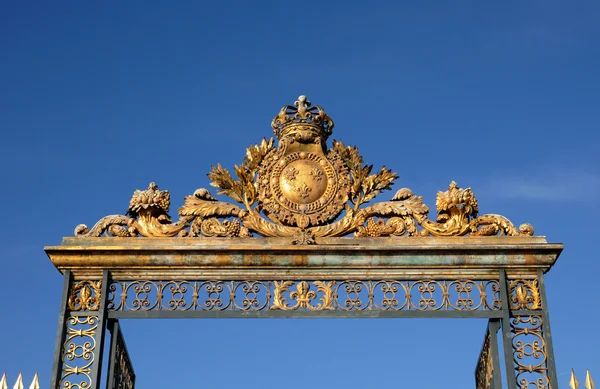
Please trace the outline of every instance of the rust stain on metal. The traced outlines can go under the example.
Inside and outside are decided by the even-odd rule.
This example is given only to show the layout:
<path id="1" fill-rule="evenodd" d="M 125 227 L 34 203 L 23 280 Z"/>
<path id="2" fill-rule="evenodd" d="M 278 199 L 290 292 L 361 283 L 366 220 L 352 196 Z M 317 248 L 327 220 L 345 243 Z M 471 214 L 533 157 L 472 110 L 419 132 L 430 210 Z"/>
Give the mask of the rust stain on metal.
<path id="1" fill-rule="evenodd" d="M 291 263 L 296 266 L 304 266 L 308 265 L 308 256 L 304 254 L 299 254 L 301 255 L 296 254 L 290 256 Z"/>
<path id="2" fill-rule="evenodd" d="M 455 238 L 422 238 L 358 239 L 324 238 L 319 240 L 319 244 L 299 247 L 291 245 L 285 238 L 213 240 L 206 239 L 152 238 L 144 239 L 142 245 L 131 239 L 79 238 L 65 239 L 62 245 L 44 248 L 53 263 L 60 270 L 71 270 L 77 277 L 98 278 L 104 269 L 110 269 L 116 280 L 137 277 L 177 279 L 184 276 L 199 279 L 219 278 L 246 279 L 259 276 L 265 279 L 295 278 L 300 279 L 354 279 L 363 278 L 384 279 L 388 277 L 411 279 L 427 277 L 482 279 L 496 273 L 498 268 L 506 269 L 509 277 L 527 279 L 535 275 L 538 268 L 547 271 L 554 264 L 563 248 L 561 244 L 547 243 L 543 237 L 478 237 L 473 239 Z"/>
<path id="3" fill-rule="evenodd" d="M 222 266 L 226 266 L 229 265 L 230 257 L 229 255 L 222 253 L 224 254 L 216 254 L 216 259 L 215 263 L 218 265 Z"/>

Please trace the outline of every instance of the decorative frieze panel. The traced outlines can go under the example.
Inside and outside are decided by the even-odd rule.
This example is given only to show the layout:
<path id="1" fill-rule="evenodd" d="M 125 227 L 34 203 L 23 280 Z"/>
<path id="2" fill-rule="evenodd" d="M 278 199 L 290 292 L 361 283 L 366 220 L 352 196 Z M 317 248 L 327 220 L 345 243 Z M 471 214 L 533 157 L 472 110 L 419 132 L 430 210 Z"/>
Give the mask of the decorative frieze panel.
<path id="1" fill-rule="evenodd" d="M 494 280 L 481 281 L 467 280 L 425 280 L 417 281 L 383 280 L 290 281 L 161 281 L 140 280 L 114 282 L 109 286 L 108 309 L 112 311 L 265 311 L 271 310 L 348 311 L 378 310 L 385 311 L 413 310 L 411 311 L 489 311 L 501 309 L 499 282 Z"/>

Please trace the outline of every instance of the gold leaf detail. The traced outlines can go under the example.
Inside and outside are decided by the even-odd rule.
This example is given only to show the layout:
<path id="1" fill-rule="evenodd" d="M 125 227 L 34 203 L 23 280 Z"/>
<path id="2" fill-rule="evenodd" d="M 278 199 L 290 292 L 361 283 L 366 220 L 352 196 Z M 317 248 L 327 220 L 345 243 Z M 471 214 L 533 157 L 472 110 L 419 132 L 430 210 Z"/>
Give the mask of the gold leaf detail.
<path id="1" fill-rule="evenodd" d="M 515 280 L 510 282 L 509 287 L 511 294 L 510 300 L 511 300 L 511 309 L 523 309 L 534 310 L 541 309 L 541 297 L 537 279 L 533 280 Z"/>
<path id="2" fill-rule="evenodd" d="M 320 182 L 323 178 L 323 170 L 315 168 L 311 170 L 310 175 L 315 181 Z"/>
<path id="3" fill-rule="evenodd" d="M 216 167 L 212 166 L 212 171 L 207 175 L 211 181 L 211 186 L 219 188 L 217 194 L 223 194 L 229 197 L 235 201 L 239 203 L 243 203 L 243 192 L 241 184 L 239 181 L 233 179 L 231 175 L 227 169 L 218 164 Z"/>
<path id="4" fill-rule="evenodd" d="M 333 304 L 333 287 L 334 281 L 327 282 L 319 281 L 314 281 L 313 285 L 317 287 L 317 291 L 311 290 L 311 284 L 306 281 L 297 282 L 295 291 L 289 292 L 290 286 L 294 285 L 294 281 L 287 281 L 279 283 L 275 281 L 273 305 L 269 308 L 272 310 L 295 310 L 302 309 L 314 311 L 325 310 L 330 310 L 334 309 Z M 319 292 L 323 294 L 318 305 L 311 305 L 312 301 L 317 298 Z M 291 300 L 295 301 L 294 305 L 287 301 L 283 295 L 288 292 Z"/>
<path id="5" fill-rule="evenodd" d="M 493 236 L 497 235 L 518 236 L 533 236 L 534 230 L 530 224 L 522 224 L 517 228 L 506 217 L 495 214 L 479 215 L 479 204 L 471 188 L 462 189 L 453 180 L 446 191 L 438 191 L 436 198 L 437 217 L 433 221 L 428 218 L 429 209 L 420 196 L 416 196 L 407 188 L 400 189 L 390 201 L 370 203 L 383 191 L 390 190 L 398 175 L 384 166 L 374 173 L 373 166 L 365 163 L 356 146 L 346 146 L 342 141 L 334 141 L 331 148 L 327 147 L 327 139 L 332 132 L 334 123 L 320 106 L 313 106 L 305 96 L 300 96 L 293 106 L 285 105 L 271 123 L 279 141 L 276 147 L 273 138 L 248 147 L 241 164 L 234 166 L 234 175 L 220 164 L 214 165 L 208 175 L 218 194 L 227 196 L 241 206 L 215 200 L 207 189 L 199 189 L 184 199 L 184 204 L 179 210 L 179 221 L 173 223 L 169 215 L 170 194 L 152 182 L 146 190 L 136 190 L 133 194 L 126 215 L 110 215 L 101 219 L 90 229 L 84 224 L 76 226 L 75 235 L 79 237 L 98 237 L 102 236 L 123 237 L 161 237 L 190 236 L 247 237 L 254 233 L 266 237 L 286 237 L 298 244 L 313 244 L 315 237 L 339 237 L 353 234 L 358 237 L 443 236 Z"/>
<path id="6" fill-rule="evenodd" d="M 303 184 L 302 182 L 302 186 L 298 187 L 295 188 L 295 191 L 299 193 L 300 196 L 304 199 L 305 199 L 309 196 L 312 191 L 312 188 L 310 187 L 304 182 Z"/>
<path id="7" fill-rule="evenodd" d="M 102 281 L 89 281 L 79 281 L 72 285 L 67 304 L 70 311 L 97 311 L 99 308 L 101 296 L 101 289 Z"/>
<path id="8" fill-rule="evenodd" d="M 292 167 L 288 167 L 283 173 L 284 177 L 289 181 L 294 181 L 299 172 L 296 168 Z"/>

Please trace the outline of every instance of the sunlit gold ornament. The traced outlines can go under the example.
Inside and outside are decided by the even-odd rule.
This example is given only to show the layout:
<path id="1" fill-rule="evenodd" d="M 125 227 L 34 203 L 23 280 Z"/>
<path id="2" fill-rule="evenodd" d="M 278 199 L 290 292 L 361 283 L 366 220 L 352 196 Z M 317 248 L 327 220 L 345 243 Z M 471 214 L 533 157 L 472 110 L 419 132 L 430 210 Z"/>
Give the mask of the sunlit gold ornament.
<path id="1" fill-rule="evenodd" d="M 293 106 L 284 106 L 271 123 L 275 133 L 279 140 L 279 146 L 267 155 L 259 171 L 258 180 L 260 187 L 258 199 L 266 216 L 272 220 L 288 226 L 296 226 L 303 228 L 321 225 L 333 220 L 341 213 L 348 198 L 350 179 L 348 169 L 335 151 L 330 150 L 325 154 L 327 138 L 331 133 L 334 124 L 320 106 L 312 107 L 306 96 L 300 96 Z"/>
<path id="2" fill-rule="evenodd" d="M 68 308 L 72 311 L 96 311 L 99 309 L 101 297 L 102 280 L 94 281 L 82 280 L 84 281 L 79 281 L 73 284 L 70 291 L 68 301 Z"/>
<path id="3" fill-rule="evenodd" d="M 365 164 L 357 148 L 335 140 L 329 149 L 326 143 L 334 127 L 333 121 L 320 106 L 312 106 L 305 96 L 300 96 L 293 106 L 284 106 L 272 121 L 271 125 L 278 140 L 277 146 L 273 138 L 248 147 L 242 164 L 234 166 L 235 177 L 218 163 L 208 175 L 212 186 L 218 188 L 218 194 L 225 195 L 240 205 L 219 201 L 206 189 L 202 188 L 185 198 L 184 204 L 178 211 L 180 220 L 172 223 L 169 214 L 170 196 L 168 191 L 161 190 L 152 182 L 146 191 L 135 191 L 127 215 L 110 215 L 101 219 L 90 229 L 83 224 L 76 227 L 75 236 L 160 237 L 249 237 L 255 234 L 264 237 L 285 237 L 295 244 L 316 244 L 320 238 L 348 236 L 369 237 L 494 235 L 533 236 L 533 227 L 527 223 L 517 228 L 505 217 L 494 214 L 478 215 L 478 203 L 470 188 L 462 189 L 453 181 L 446 192 L 438 192 L 436 204 L 438 216 L 435 221 L 428 219 L 429 209 L 420 196 L 415 196 L 408 188 L 401 188 L 390 201 L 371 202 L 383 191 L 388 190 L 399 175 L 384 167 L 374 173 L 371 165 Z"/>

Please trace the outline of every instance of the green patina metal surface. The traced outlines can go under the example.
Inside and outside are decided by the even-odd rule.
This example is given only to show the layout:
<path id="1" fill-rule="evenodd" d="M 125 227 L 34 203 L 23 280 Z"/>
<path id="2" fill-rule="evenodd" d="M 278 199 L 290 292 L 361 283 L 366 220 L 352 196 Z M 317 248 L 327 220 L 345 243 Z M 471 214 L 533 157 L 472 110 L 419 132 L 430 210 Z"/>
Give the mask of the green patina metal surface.
<path id="1" fill-rule="evenodd" d="M 476 271 L 494 270 L 500 268 L 533 274 L 539 268 L 546 271 L 554 264 L 562 250 L 562 244 L 548 244 L 543 237 L 487 237 L 483 238 L 460 237 L 456 238 L 364 239 L 324 239 L 315 245 L 296 246 L 283 239 L 196 239 L 174 238 L 137 239 L 101 238 L 65 238 L 60 246 L 46 247 L 47 253 L 58 270 L 86 271 L 88 275 L 103 268 L 127 270 L 140 274 L 147 272 L 165 274 L 184 271 L 193 276 L 195 269 L 211 269 L 241 274 L 248 271 L 261 271 L 266 275 L 275 268 L 293 271 L 318 271 L 320 275 L 326 275 L 330 271 L 338 275 L 345 269 L 367 269 L 382 274 L 386 270 L 404 271 L 416 274 L 422 269 L 437 269 L 439 274 L 465 272 L 472 275 Z"/>

